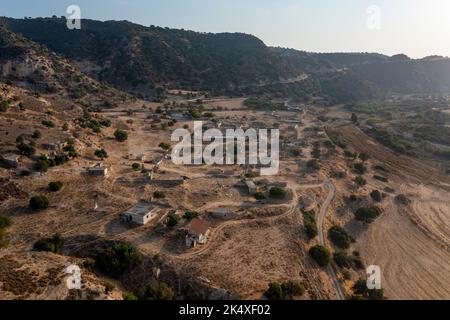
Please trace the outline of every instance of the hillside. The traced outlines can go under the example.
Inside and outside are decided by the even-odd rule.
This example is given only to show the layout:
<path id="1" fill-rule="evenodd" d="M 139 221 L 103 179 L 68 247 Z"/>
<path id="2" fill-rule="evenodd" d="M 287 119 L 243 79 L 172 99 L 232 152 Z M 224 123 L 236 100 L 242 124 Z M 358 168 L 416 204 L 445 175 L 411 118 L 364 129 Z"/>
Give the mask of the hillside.
<path id="1" fill-rule="evenodd" d="M 0 24 L 0 80 L 8 83 L 17 85 L 36 92 L 40 94 L 56 94 L 67 97 L 74 100 L 83 99 L 85 103 L 90 105 L 95 104 L 104 104 L 106 100 L 113 101 L 120 100 L 122 101 L 128 98 L 126 94 L 90 78 L 73 67 L 67 60 L 43 46 L 8 30 L 4 25 Z"/>
<path id="2" fill-rule="evenodd" d="M 171 29 L 152 26 L 146 27 L 126 21 L 105 21 L 83 20 L 81 30 L 68 30 L 64 18 L 49 18 L 23 19 L 2 18 L 3 23 L 14 33 L 2 37 L 3 42 L 12 36 L 21 43 L 31 40 L 39 46 L 34 49 L 51 57 L 60 55 L 69 61 L 71 65 L 88 76 L 144 98 L 163 98 L 166 88 L 173 89 L 204 90 L 216 95 L 242 96 L 248 94 L 277 96 L 284 95 L 307 100 L 313 96 L 325 98 L 329 103 L 344 103 L 381 97 L 386 94 L 437 93 L 450 91 L 450 59 L 434 56 L 422 59 L 413 60 L 401 54 L 390 57 L 375 53 L 313 53 L 289 49 L 268 47 L 259 39 L 251 35 L 239 33 L 202 33 L 180 29 Z M 21 56 L 25 53 L 20 45 L 2 52 L 3 57 Z M 75 85 L 70 89 L 77 96 L 85 89 Z M 49 68 L 59 70 L 54 74 L 61 75 L 62 70 L 57 65 Z M 301 81 L 294 80 L 305 74 L 309 76 Z M 46 90 L 53 91 L 51 81 Z M 34 62 L 33 72 L 40 68 Z"/>

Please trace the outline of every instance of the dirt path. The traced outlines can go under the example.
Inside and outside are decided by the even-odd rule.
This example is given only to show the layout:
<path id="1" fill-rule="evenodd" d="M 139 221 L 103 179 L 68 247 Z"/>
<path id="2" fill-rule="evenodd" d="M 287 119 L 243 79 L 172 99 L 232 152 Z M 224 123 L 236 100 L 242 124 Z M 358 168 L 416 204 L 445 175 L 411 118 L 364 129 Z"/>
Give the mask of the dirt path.
<path id="1" fill-rule="evenodd" d="M 330 191 L 326 199 L 321 208 L 318 218 L 319 240 L 319 245 L 326 247 L 324 227 L 323 223 L 330 205 L 335 195 L 336 189 L 334 185 L 330 179 L 323 185 L 327 186 Z M 327 271 L 332 279 L 337 292 L 338 296 L 340 300 L 345 300 L 345 296 L 343 292 L 340 284 L 338 280 L 335 272 L 332 266 L 330 265 L 327 267 Z"/>

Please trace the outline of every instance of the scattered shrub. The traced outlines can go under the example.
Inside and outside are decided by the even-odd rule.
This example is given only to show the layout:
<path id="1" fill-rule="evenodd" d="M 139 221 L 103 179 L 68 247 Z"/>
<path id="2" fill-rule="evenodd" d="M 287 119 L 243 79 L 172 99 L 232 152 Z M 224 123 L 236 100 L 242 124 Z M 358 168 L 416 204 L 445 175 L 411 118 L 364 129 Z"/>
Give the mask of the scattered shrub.
<path id="1" fill-rule="evenodd" d="M 27 157 L 31 157 L 35 153 L 35 149 L 31 144 L 23 142 L 20 142 L 17 146 L 17 148 L 20 153 L 21 154 L 27 156 Z"/>
<path id="2" fill-rule="evenodd" d="M 351 243 L 351 238 L 343 228 L 339 226 L 334 226 L 329 230 L 328 234 L 331 241 L 337 246 L 342 249 L 348 249 Z"/>
<path id="3" fill-rule="evenodd" d="M 373 290 L 368 289 L 367 285 L 367 281 L 363 279 L 359 279 L 354 285 L 352 288 L 354 294 L 353 298 L 355 299 L 376 300 L 382 300 L 386 299 L 384 296 L 384 290 L 382 289 L 371 289 Z"/>
<path id="4" fill-rule="evenodd" d="M 287 193 L 286 192 L 283 188 L 278 187 L 275 187 L 271 188 L 269 193 L 272 198 L 283 199 L 285 198 Z"/>
<path id="5" fill-rule="evenodd" d="M 9 227 L 10 225 L 11 227 L 12 222 L 10 217 L 0 215 L 0 229 L 4 229 Z"/>
<path id="6" fill-rule="evenodd" d="M 164 150 L 166 151 L 170 150 L 171 146 L 169 143 L 165 143 L 163 142 L 159 144 L 159 147 Z"/>
<path id="7" fill-rule="evenodd" d="M 355 212 L 355 216 L 356 220 L 361 221 L 367 223 L 372 223 L 381 213 L 381 209 L 377 207 L 370 207 L 366 208 L 362 207 L 364 208 L 360 208 Z"/>
<path id="8" fill-rule="evenodd" d="M 55 192 L 60 191 L 63 187 L 63 183 L 59 181 L 55 181 L 57 182 L 50 182 L 48 186 L 49 190 L 53 192 Z"/>
<path id="9" fill-rule="evenodd" d="M 258 200 L 264 200 L 266 199 L 266 195 L 262 192 L 256 192 L 255 195 L 255 199 Z"/>
<path id="10" fill-rule="evenodd" d="M 39 240 L 34 243 L 33 250 L 38 251 L 51 252 L 55 254 L 59 254 L 64 244 L 64 239 L 61 235 L 57 234 L 50 238 L 44 238 Z"/>
<path id="11" fill-rule="evenodd" d="M 49 128 L 53 128 L 55 127 L 55 123 L 53 121 L 49 120 L 46 120 L 42 121 L 42 124 L 47 127 Z"/>
<path id="12" fill-rule="evenodd" d="M 359 159 L 364 162 L 368 161 L 370 159 L 370 155 L 364 152 L 359 154 Z"/>
<path id="13" fill-rule="evenodd" d="M 139 163 L 133 163 L 132 165 L 132 169 L 135 170 L 139 170 L 141 166 Z"/>
<path id="14" fill-rule="evenodd" d="M 158 301 L 173 300 L 175 295 L 173 291 L 166 283 L 162 282 L 153 282 L 145 288 L 139 296 L 140 300 L 154 301 Z"/>
<path id="15" fill-rule="evenodd" d="M 342 251 L 338 251 L 333 254 L 333 259 L 336 264 L 341 268 L 350 268 L 351 266 L 351 259 L 346 253 Z"/>
<path id="16" fill-rule="evenodd" d="M 311 239 L 315 238 L 318 234 L 318 230 L 315 217 L 315 213 L 313 212 L 304 212 L 303 214 L 305 231 L 309 239 Z"/>
<path id="17" fill-rule="evenodd" d="M 199 213 L 194 211 L 187 211 L 186 213 L 185 211 L 184 217 L 185 219 L 190 220 L 194 219 L 199 217 Z"/>
<path id="18" fill-rule="evenodd" d="M 113 278 L 117 278 L 121 276 L 124 272 L 134 267 L 142 261 L 142 257 L 138 250 L 133 246 L 127 243 L 116 243 L 99 251 L 96 256 L 95 261 L 95 266 L 103 273 Z"/>
<path id="19" fill-rule="evenodd" d="M 95 156 L 103 160 L 103 159 L 108 158 L 108 154 L 106 150 L 102 149 L 99 149 L 95 151 Z"/>
<path id="20" fill-rule="evenodd" d="M 179 222 L 180 221 L 180 217 L 179 217 L 174 213 L 169 213 L 166 225 L 170 228 L 172 228 L 176 226 Z"/>
<path id="21" fill-rule="evenodd" d="M 270 300 L 282 300 L 283 296 L 283 291 L 281 285 L 278 283 L 270 283 L 268 288 L 265 293 L 266 297 Z"/>
<path id="22" fill-rule="evenodd" d="M 153 194 L 153 196 L 157 199 L 162 199 L 166 197 L 164 196 L 166 196 L 164 192 L 160 191 L 155 191 Z"/>
<path id="23" fill-rule="evenodd" d="M 396 196 L 395 200 L 400 204 L 406 206 L 410 204 L 411 202 L 411 200 L 406 196 L 402 194 L 401 194 L 397 196 Z"/>
<path id="24" fill-rule="evenodd" d="M 47 209 L 49 206 L 49 202 L 48 198 L 42 195 L 37 195 L 39 196 L 34 196 L 30 199 L 29 204 L 32 209 L 36 211 L 39 211 Z"/>
<path id="25" fill-rule="evenodd" d="M 326 267 L 329 263 L 331 259 L 331 257 L 330 253 L 328 249 L 322 246 L 318 245 L 317 245 L 313 247 L 309 250 L 309 252 L 310 256 L 317 262 L 319 266 L 324 267 Z"/>
<path id="26" fill-rule="evenodd" d="M 389 182 L 388 178 L 382 176 L 376 175 L 374 175 L 373 178 L 382 182 L 388 183 Z"/>
<path id="27" fill-rule="evenodd" d="M 371 197 L 374 201 L 381 202 L 382 200 L 382 194 L 377 190 L 373 190 L 370 195 Z"/>
<path id="28" fill-rule="evenodd" d="M 366 185 L 367 183 L 367 182 L 362 176 L 358 176 L 355 178 L 355 182 L 357 186 L 362 187 Z"/>
<path id="29" fill-rule="evenodd" d="M 115 139 L 120 142 L 123 142 L 127 140 L 128 138 L 128 133 L 126 131 L 118 129 L 114 133 Z"/>
<path id="30" fill-rule="evenodd" d="M 32 138 L 35 139 L 40 139 L 42 135 L 40 131 L 39 130 L 35 130 L 32 135 Z"/>

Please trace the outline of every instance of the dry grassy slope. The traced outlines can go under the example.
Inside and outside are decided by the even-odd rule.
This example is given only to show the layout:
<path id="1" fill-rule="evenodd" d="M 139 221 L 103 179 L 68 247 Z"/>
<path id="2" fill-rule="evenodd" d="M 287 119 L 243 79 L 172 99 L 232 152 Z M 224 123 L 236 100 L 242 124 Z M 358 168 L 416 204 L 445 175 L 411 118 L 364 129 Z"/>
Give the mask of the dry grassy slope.
<path id="1" fill-rule="evenodd" d="M 397 194 L 406 194 L 413 202 L 408 206 L 402 206 L 395 202 L 393 198 L 388 196 L 383 203 L 384 214 L 366 229 L 361 231 L 356 247 L 361 253 L 367 265 L 373 264 L 381 266 L 383 277 L 383 285 L 386 290 L 387 297 L 391 299 L 450 299 L 450 253 L 449 249 L 450 205 L 448 200 L 449 190 L 449 178 L 437 167 L 430 163 L 423 162 L 404 156 L 396 154 L 369 138 L 357 128 L 351 127 L 346 127 L 341 129 L 342 138 L 349 148 L 359 152 L 367 152 L 372 158 L 371 162 L 383 164 L 389 171 L 389 181 L 387 185 L 395 190 Z M 369 185 L 380 183 L 370 179 Z"/>
<path id="2" fill-rule="evenodd" d="M 54 300 L 77 299 L 96 299 L 100 300 L 111 299 L 121 299 L 121 291 L 115 289 L 109 293 L 105 293 L 105 281 L 100 279 L 88 270 L 83 267 L 83 260 L 56 255 L 48 253 L 29 253 L 3 252 L 0 252 L 0 300 L 24 299 L 29 300 Z M 69 290 L 66 283 L 67 277 L 65 270 L 68 266 L 74 264 L 81 267 L 82 290 Z"/>
<path id="3" fill-rule="evenodd" d="M 85 75 L 75 68 L 66 60 L 60 56 L 44 47 L 10 31 L 1 25 L 0 20 L 0 80 L 10 82 L 27 89 L 31 89 L 43 93 L 47 93 L 56 94 L 74 99 L 83 99 L 86 103 L 90 103 L 96 105 L 102 105 L 107 99 L 112 105 L 117 101 L 125 101 L 130 98 L 128 95 L 105 84 L 99 82 Z"/>

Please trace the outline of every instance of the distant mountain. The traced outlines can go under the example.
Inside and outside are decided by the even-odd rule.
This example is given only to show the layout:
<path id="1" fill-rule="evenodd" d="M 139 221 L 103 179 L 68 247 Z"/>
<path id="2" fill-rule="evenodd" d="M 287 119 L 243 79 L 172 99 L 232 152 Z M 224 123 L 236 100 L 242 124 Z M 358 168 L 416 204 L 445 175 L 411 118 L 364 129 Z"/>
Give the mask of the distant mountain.
<path id="1" fill-rule="evenodd" d="M 167 88 L 180 88 L 210 91 L 214 94 L 241 95 L 245 94 L 278 96 L 287 95 L 305 99 L 315 96 L 326 98 L 331 103 L 342 103 L 363 99 L 371 99 L 390 93 L 425 93 L 450 91 L 450 59 L 434 57 L 428 59 L 414 60 L 402 54 L 391 57 L 375 53 L 312 53 L 290 49 L 268 47 L 256 37 L 240 33 L 203 33 L 150 26 L 146 27 L 125 21 L 105 21 L 82 20 L 82 30 L 67 30 L 65 18 L 49 18 L 23 19 L 1 18 L 9 30 L 43 46 L 43 51 L 54 52 L 68 60 L 70 64 L 88 76 L 129 92 L 150 97 L 158 96 Z M 4 55 L 15 56 L 14 51 L 5 51 Z"/>

